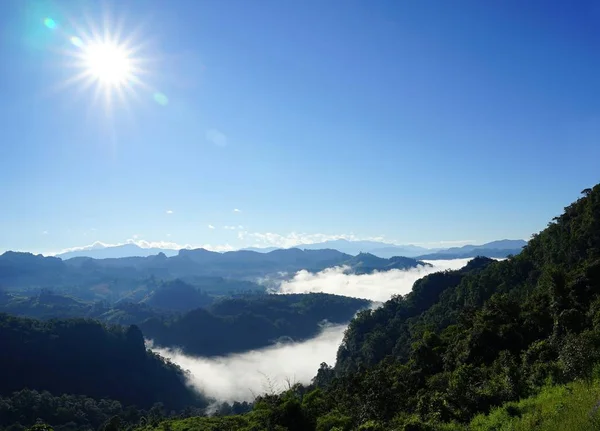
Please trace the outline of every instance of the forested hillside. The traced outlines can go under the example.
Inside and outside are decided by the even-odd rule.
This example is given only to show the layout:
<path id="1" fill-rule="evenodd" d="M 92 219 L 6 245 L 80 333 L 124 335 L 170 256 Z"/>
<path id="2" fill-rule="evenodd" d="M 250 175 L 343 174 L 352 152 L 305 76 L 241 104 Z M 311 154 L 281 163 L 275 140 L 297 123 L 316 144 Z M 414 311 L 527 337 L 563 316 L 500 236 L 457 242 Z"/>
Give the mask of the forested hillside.
<path id="1" fill-rule="evenodd" d="M 408 295 L 394 297 L 377 309 L 361 311 L 351 322 L 339 350 L 335 368 L 323 363 L 310 386 L 296 384 L 282 394 L 268 393 L 257 398 L 248 414 L 223 417 L 157 420 L 139 423 L 140 429 L 287 430 L 440 430 L 557 429 L 553 424 L 561 424 L 576 431 L 588 429 L 599 421 L 596 400 L 600 373 L 600 185 L 583 191 L 583 196 L 532 239 L 520 254 L 500 262 L 478 257 L 460 270 L 431 274 L 416 282 Z M 3 316 L 0 337 L 9 340 L 9 348 L 18 353 L 2 359 L 6 393 L 25 387 L 77 394 L 107 397 L 148 406 L 156 399 L 177 406 L 196 402 L 180 380 L 182 372 L 146 352 L 138 328 L 108 329 L 97 323 L 76 320 L 40 322 Z M 297 328 L 308 316 L 313 323 L 329 312 L 329 318 L 346 318 L 350 308 L 362 305 L 359 300 L 317 295 L 273 296 L 258 295 L 219 301 L 205 309 L 195 310 L 180 317 L 147 320 L 143 330 L 171 343 L 187 345 L 187 349 L 215 355 L 227 342 L 209 334 L 217 328 L 223 339 L 238 333 L 251 347 L 259 333 L 275 338 L 279 327 Z M 219 413 L 235 413 L 244 409 L 219 409 Z M 12 405 L 20 395 L 14 394 L 6 402 Z M 573 394 L 579 402 L 571 402 L 567 394 Z M 36 372 L 28 374 L 34 364 Z M 561 408 L 560 420 L 555 414 Z"/>
<path id="2" fill-rule="evenodd" d="M 600 370 L 600 185 L 584 190 L 581 198 L 566 208 L 545 230 L 534 236 L 520 255 L 499 262 L 477 259 L 461 270 L 431 275 L 415 283 L 414 291 L 404 297 L 395 297 L 375 311 L 363 311 L 353 320 L 339 349 L 338 363 L 332 368 L 323 363 L 310 387 L 296 386 L 281 395 L 270 394 L 257 399 L 253 412 L 237 419 L 227 419 L 230 429 L 344 430 L 506 429 L 496 412 L 494 417 L 474 419 L 478 414 L 488 414 L 494 407 L 532 396 L 530 404 L 507 404 L 504 410 L 518 421 L 522 415 L 521 430 L 553 423 L 554 412 L 540 406 L 535 417 L 530 416 L 531 406 L 552 405 L 548 399 L 534 397 L 549 383 L 555 388 L 546 387 L 544 394 L 558 394 L 566 384 L 579 379 L 578 387 L 567 386 L 568 391 L 576 390 L 583 401 L 577 408 L 587 418 L 574 421 L 574 412 L 566 411 L 564 424 L 572 424 L 578 431 L 595 422 L 598 409 L 590 403 L 589 391 L 598 391 L 587 382 Z M 197 418 L 196 429 L 209 429 L 209 423 Z M 576 408 L 573 403 L 563 403 L 564 408 Z M 585 404 L 591 411 L 580 410 Z"/>
<path id="3" fill-rule="evenodd" d="M 321 293 L 274 295 L 257 295 L 234 298 L 226 298 L 205 309 L 197 309 L 170 320 L 156 317 L 142 322 L 140 327 L 146 337 L 152 339 L 156 345 L 166 347 L 180 347 L 185 353 L 203 356 L 223 355 L 234 352 L 241 352 L 267 346 L 279 341 L 300 341 L 318 335 L 322 322 L 337 323 L 346 323 L 361 309 L 365 308 L 370 304 L 368 300 Z"/>
<path id="4" fill-rule="evenodd" d="M 95 321 L 80 319 L 41 321 L 0 314 L 0 336 L 2 351 L 0 355 L 0 395 L 7 395 L 25 388 L 59 394 L 85 395 L 89 397 L 114 399 L 126 406 L 133 405 L 149 409 L 154 403 L 161 402 L 169 409 L 181 409 L 187 406 L 205 406 L 205 401 L 186 386 L 184 372 L 176 366 L 166 362 L 156 355 L 146 350 L 142 333 L 136 326 L 122 327 L 117 326 L 107 327 Z"/>

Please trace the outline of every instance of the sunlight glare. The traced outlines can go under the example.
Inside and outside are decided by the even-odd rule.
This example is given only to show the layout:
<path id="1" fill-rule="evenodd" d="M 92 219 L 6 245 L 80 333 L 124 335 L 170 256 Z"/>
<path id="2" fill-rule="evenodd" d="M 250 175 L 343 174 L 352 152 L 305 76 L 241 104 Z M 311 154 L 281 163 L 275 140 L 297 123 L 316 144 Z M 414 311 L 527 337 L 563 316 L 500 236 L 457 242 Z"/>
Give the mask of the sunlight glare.
<path id="1" fill-rule="evenodd" d="M 128 56 L 126 50 L 116 44 L 102 42 L 100 43 L 93 43 L 83 48 L 83 59 L 85 66 L 91 77 L 108 86 L 118 86 L 127 83 L 132 79 L 133 69 L 131 60 Z"/>

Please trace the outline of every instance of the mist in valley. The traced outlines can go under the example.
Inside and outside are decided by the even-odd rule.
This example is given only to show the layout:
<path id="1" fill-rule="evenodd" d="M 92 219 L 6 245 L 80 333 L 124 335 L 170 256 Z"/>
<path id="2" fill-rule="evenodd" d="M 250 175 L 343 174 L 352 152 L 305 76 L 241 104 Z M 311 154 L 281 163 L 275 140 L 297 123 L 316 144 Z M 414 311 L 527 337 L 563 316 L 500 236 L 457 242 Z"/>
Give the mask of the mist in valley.
<path id="1" fill-rule="evenodd" d="M 422 266 L 405 270 L 394 270 L 357 275 L 347 273 L 345 267 L 337 267 L 329 268 L 317 273 L 313 273 L 303 270 L 298 272 L 291 280 L 283 281 L 277 289 L 272 289 L 272 293 L 298 293 L 321 292 L 367 299 L 378 302 L 383 302 L 389 299 L 394 294 L 404 295 L 410 292 L 415 281 L 429 274 L 449 269 L 453 270 L 461 268 L 467 264 L 470 259 L 454 259 L 452 260 L 441 260 L 425 261 L 433 266 Z"/>
<path id="2" fill-rule="evenodd" d="M 258 395 L 268 392 L 279 392 L 287 387 L 288 382 L 308 384 L 315 375 L 321 363 L 334 364 L 338 347 L 342 340 L 347 325 L 326 325 L 316 337 L 302 342 L 277 344 L 266 348 L 215 358 L 196 357 L 184 354 L 180 350 L 174 349 L 155 348 L 149 343 L 152 350 L 169 359 L 189 372 L 189 384 L 204 395 L 219 401 L 251 401 Z M 345 273 L 343 268 L 330 268 L 317 273 L 299 271 L 291 280 L 282 282 L 273 293 L 290 293 L 323 292 L 370 299 L 375 303 L 385 301 L 395 294 L 407 294 L 416 280 L 428 274 L 449 269 L 460 269 L 471 259 L 429 261 L 434 266 L 359 275 Z"/>

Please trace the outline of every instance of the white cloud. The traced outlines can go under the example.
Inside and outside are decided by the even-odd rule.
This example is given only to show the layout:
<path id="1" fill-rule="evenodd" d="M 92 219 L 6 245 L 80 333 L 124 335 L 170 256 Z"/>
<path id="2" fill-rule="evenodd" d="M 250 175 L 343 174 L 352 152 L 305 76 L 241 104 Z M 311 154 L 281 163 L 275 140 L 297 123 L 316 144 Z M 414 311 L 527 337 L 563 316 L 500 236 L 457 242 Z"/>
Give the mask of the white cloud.
<path id="1" fill-rule="evenodd" d="M 215 227 L 213 225 L 209 224 L 208 227 L 210 229 L 215 229 Z"/>
<path id="2" fill-rule="evenodd" d="M 190 384 L 197 390 L 220 401 L 253 401 L 256 395 L 273 390 L 278 392 L 284 389 L 287 378 L 294 382 L 307 384 L 316 374 L 321 363 L 326 362 L 331 365 L 335 363 L 337 349 L 341 342 L 346 325 L 333 325 L 323 329 L 319 335 L 312 339 L 303 342 L 277 345 L 244 353 L 214 358 L 194 357 L 182 354 L 179 350 L 153 348 L 152 350 L 170 359 L 184 369 L 191 371 Z M 269 388 L 270 383 L 275 387 Z"/>
<path id="3" fill-rule="evenodd" d="M 167 232 L 166 237 L 170 237 L 169 238 L 172 236 L 169 232 L 168 234 Z"/>
<path id="4" fill-rule="evenodd" d="M 46 230 L 45 230 L 41 233 L 44 235 L 48 235 L 49 232 Z"/>
<path id="5" fill-rule="evenodd" d="M 172 210 L 166 210 L 166 214 L 172 214 L 175 212 Z"/>
<path id="6" fill-rule="evenodd" d="M 341 267 L 329 268 L 316 274 L 303 270 L 298 272 L 291 280 L 285 281 L 272 293 L 295 293 L 322 292 L 362 298 L 380 302 L 386 301 L 394 294 L 404 295 L 411 291 L 415 281 L 428 274 L 448 269 L 457 269 L 463 267 L 471 259 L 457 259 L 453 260 L 444 260 L 428 261 L 434 267 L 420 267 L 407 270 L 393 270 L 361 275 L 350 274 L 346 272 L 346 268 Z"/>
<path id="7" fill-rule="evenodd" d="M 232 212 L 236 213 L 240 213 L 242 211 L 240 209 L 236 208 L 232 210 L 234 211 Z"/>
<path id="8" fill-rule="evenodd" d="M 236 230 L 243 229 L 243 226 L 239 225 L 238 226 L 230 225 L 227 225 L 223 226 L 223 229 L 228 230 Z"/>
<path id="9" fill-rule="evenodd" d="M 223 147 L 227 145 L 228 141 L 227 136 L 223 133 L 220 131 L 216 129 L 211 129 L 206 132 L 206 140 L 217 146 Z"/>

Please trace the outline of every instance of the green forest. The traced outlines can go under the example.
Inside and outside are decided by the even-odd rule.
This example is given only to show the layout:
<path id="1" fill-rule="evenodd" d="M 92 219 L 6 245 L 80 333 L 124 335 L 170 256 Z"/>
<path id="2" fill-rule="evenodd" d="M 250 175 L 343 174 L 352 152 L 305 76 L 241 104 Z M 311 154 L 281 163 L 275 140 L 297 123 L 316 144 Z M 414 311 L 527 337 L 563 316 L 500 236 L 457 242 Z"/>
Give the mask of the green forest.
<path id="1" fill-rule="evenodd" d="M 281 394 L 266 394 L 255 401 L 252 412 L 238 417 L 172 420 L 159 425 L 164 429 L 371 430 L 459 430 L 559 429 L 586 430 L 600 426 L 598 410 L 600 373 L 600 185 L 582 192 L 583 196 L 548 224 L 547 228 L 534 236 L 520 254 L 500 262 L 477 258 L 462 270 L 430 275 L 417 282 L 410 294 L 393 298 L 374 311 L 363 311 L 350 323 L 333 368 L 323 363 L 310 386 L 298 385 Z"/>
<path id="2" fill-rule="evenodd" d="M 377 309 L 366 308 L 366 301 L 329 295 L 247 295 L 219 300 L 185 313 L 151 311 L 134 326 L 81 318 L 40 320 L 0 315 L 0 341 L 9 355 L 1 355 L 0 427 L 7 429 L 74 429 L 339 431 L 362 430 L 600 430 L 600 184 L 588 190 L 530 240 L 521 253 L 501 261 L 477 257 L 460 270 L 435 273 L 418 280 L 409 294 L 392 298 Z M 310 385 L 292 384 L 286 392 L 261 394 L 250 404 L 223 405 L 209 418 L 203 409 L 211 402 L 192 392 L 185 384 L 185 372 L 144 348 L 144 336 L 153 338 L 161 345 L 182 345 L 190 352 L 207 355 L 253 348 L 285 334 L 302 340 L 316 334 L 320 320 L 348 321 L 358 309 L 339 347 L 335 364 L 322 363 Z M 236 335 L 247 344 L 223 345 L 209 330 L 198 337 L 198 328 L 210 328 L 229 340 Z M 145 311 L 154 310 L 144 303 L 135 305 Z M 371 270 L 363 255 L 363 267 Z"/>

